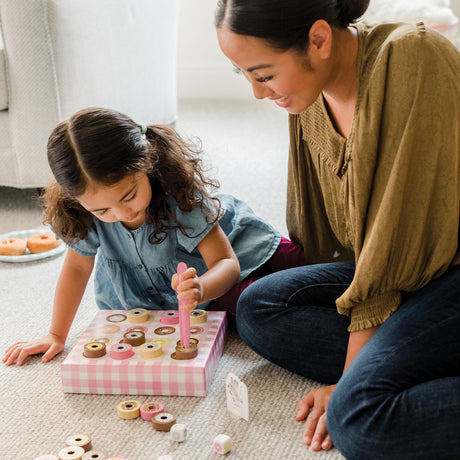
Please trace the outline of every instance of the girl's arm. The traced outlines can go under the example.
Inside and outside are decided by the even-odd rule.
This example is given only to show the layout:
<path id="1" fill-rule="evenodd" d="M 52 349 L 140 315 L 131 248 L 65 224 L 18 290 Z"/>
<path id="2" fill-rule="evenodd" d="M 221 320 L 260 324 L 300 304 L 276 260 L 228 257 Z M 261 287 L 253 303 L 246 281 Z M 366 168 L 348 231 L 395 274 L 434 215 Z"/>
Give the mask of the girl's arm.
<path id="1" fill-rule="evenodd" d="M 234 252 L 228 239 L 220 226 L 217 223 L 212 230 L 207 234 L 199 244 L 198 248 L 207 266 L 208 270 L 200 277 L 196 277 L 196 271 L 193 267 L 188 269 L 182 276 L 182 282 L 178 284 L 177 279 L 177 275 L 173 275 L 172 286 L 178 293 L 178 300 L 190 299 L 186 307 L 188 311 L 194 309 L 197 305 L 219 297 L 226 293 L 238 280 L 240 273 L 240 268 L 238 260 Z"/>
<path id="2" fill-rule="evenodd" d="M 55 294 L 52 318 L 50 330 L 47 336 L 29 341 L 25 342 L 18 342 L 14 344 L 6 350 L 3 360 L 8 366 L 16 360 L 18 365 L 22 365 L 26 357 L 33 354 L 44 353 L 42 361 L 47 362 L 64 349 L 65 342 L 69 331 L 77 310 L 79 306 L 94 265 L 94 257 L 85 257 L 69 248 L 58 280 Z"/>

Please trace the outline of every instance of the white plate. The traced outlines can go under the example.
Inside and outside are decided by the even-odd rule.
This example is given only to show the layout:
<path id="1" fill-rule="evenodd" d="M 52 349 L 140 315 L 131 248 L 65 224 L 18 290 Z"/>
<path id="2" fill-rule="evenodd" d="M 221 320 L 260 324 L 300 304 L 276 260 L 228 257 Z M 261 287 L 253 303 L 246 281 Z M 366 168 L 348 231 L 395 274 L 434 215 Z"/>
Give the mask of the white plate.
<path id="1" fill-rule="evenodd" d="M 29 262 L 43 259 L 55 256 L 62 253 L 66 250 L 66 246 L 63 241 L 59 246 L 49 251 L 34 254 L 30 253 L 27 248 L 25 255 L 18 255 L 12 256 L 4 255 L 0 255 L 0 262 L 12 262 L 16 263 L 21 262 Z M 20 238 L 26 240 L 31 236 L 38 233 L 49 233 L 52 231 L 47 228 L 40 228 L 36 229 L 19 231 L 15 231 L 0 235 L 0 240 L 6 238 Z"/>

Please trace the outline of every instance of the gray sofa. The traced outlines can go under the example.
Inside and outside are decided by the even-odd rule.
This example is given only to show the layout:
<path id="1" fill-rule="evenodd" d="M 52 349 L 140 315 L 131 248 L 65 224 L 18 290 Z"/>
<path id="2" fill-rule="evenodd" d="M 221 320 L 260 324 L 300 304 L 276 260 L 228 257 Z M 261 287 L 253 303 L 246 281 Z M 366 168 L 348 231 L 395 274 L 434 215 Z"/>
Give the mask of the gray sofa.
<path id="1" fill-rule="evenodd" d="M 0 45 L 0 185 L 21 188 L 41 187 L 47 185 L 51 175 L 46 159 L 46 145 L 49 134 L 58 122 L 68 118 L 79 109 L 91 106 L 114 108 L 127 114 L 140 123 L 173 123 L 177 117 L 177 107 L 175 64 L 177 41 L 178 0 L 0 0 L 0 23 L 3 41 Z"/>

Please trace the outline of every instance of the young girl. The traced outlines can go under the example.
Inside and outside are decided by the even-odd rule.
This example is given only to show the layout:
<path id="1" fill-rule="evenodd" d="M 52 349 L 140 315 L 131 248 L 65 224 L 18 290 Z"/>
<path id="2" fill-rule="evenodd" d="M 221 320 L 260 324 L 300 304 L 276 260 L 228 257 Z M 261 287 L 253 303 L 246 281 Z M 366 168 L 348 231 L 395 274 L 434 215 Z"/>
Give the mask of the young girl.
<path id="1" fill-rule="evenodd" d="M 198 305 L 203 309 L 228 310 L 231 325 L 236 312 L 236 302 L 242 290 L 257 278 L 273 271 L 304 263 L 302 250 L 295 244 L 282 238 L 276 230 L 253 214 L 247 205 L 231 196 L 210 196 L 206 187 L 216 188 L 217 183 L 205 177 L 198 153 L 193 145 L 182 140 L 172 127 L 139 125 L 123 114 L 108 109 L 86 109 L 75 114 L 70 120 L 60 123 L 51 134 L 48 145 L 48 159 L 55 179 L 46 190 L 43 199 L 45 206 L 45 221 L 69 246 L 56 289 L 51 327 L 48 336 L 31 341 L 14 343 L 7 351 L 3 360 L 8 365 L 16 361 L 20 366 L 29 354 L 43 353 L 42 362 L 48 361 L 63 349 L 68 333 L 95 263 L 95 296 L 99 309 L 175 309 L 179 300 L 188 299 L 187 309 L 191 310 Z M 178 284 L 176 269 L 181 260 L 189 267 Z"/>

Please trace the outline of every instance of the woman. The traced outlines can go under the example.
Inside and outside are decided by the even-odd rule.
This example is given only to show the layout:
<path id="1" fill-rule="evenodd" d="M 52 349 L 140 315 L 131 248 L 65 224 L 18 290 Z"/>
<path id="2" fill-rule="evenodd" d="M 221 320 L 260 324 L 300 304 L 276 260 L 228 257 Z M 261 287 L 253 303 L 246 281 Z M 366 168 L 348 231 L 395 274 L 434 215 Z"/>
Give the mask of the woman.
<path id="1" fill-rule="evenodd" d="M 457 339 L 460 328 L 459 174 L 460 120 L 460 55 L 450 42 L 423 25 L 389 24 L 371 27 L 353 23 L 366 11 L 369 1 L 337 0 L 222 0 L 218 3 L 215 22 L 221 50 L 252 85 L 255 98 L 268 98 L 289 112 L 290 148 L 288 179 L 287 222 L 291 238 L 302 244 L 309 265 L 276 273 L 257 281 L 244 292 L 238 303 L 237 322 L 240 335 L 253 350 L 280 366 L 329 385 L 311 391 L 298 403 L 297 420 L 306 419 L 303 441 L 316 451 L 336 446 L 348 459 L 459 458 L 458 420 L 460 415 L 460 345 Z"/>

